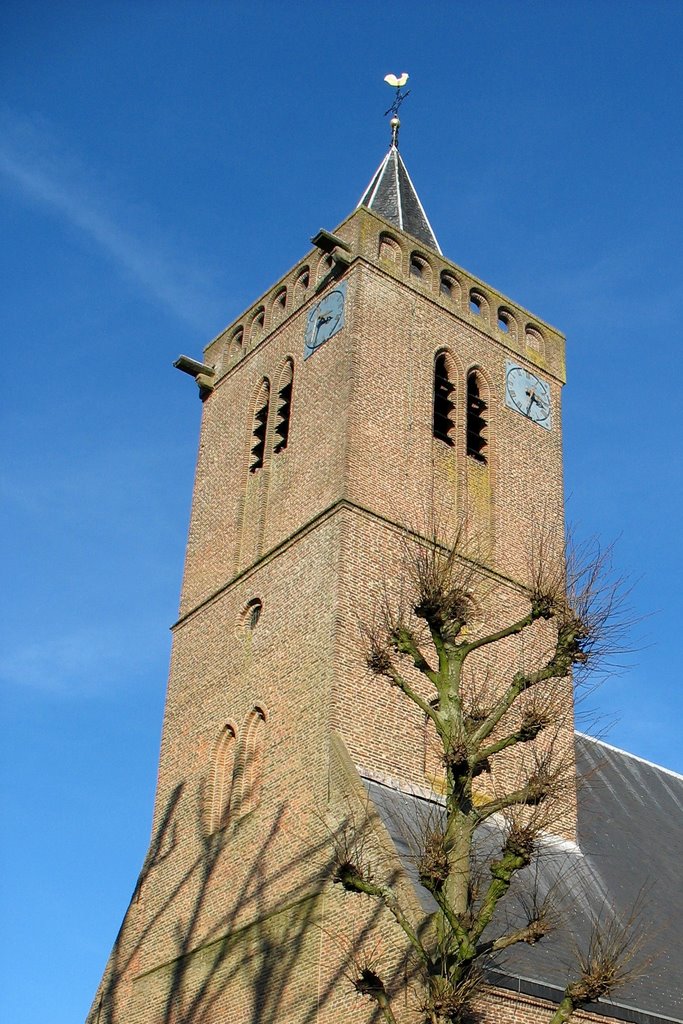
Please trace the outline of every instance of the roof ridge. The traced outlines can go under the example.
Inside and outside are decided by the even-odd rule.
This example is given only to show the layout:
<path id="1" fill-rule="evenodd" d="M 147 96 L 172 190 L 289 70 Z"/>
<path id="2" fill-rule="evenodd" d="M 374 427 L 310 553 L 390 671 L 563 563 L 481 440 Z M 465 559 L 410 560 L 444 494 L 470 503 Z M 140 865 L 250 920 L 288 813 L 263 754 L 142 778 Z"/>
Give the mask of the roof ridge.
<path id="1" fill-rule="evenodd" d="M 631 752 L 577 730 L 575 730 L 575 735 L 601 745 L 608 749 L 618 753 L 623 754 L 639 762 L 683 781 L 683 774 L 680 773 L 639 756 Z"/>

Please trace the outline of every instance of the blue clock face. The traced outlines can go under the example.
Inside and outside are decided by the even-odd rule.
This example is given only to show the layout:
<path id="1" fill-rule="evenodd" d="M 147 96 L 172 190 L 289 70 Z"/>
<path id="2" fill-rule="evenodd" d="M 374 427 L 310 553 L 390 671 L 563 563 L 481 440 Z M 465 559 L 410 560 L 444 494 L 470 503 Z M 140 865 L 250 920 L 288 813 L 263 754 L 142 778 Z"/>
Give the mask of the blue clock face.
<path id="1" fill-rule="evenodd" d="M 346 282 L 342 282 L 338 287 L 326 294 L 309 312 L 306 323 L 305 333 L 304 360 L 309 357 L 344 326 L 344 313 L 346 293 Z"/>
<path id="2" fill-rule="evenodd" d="M 507 360 L 506 365 L 506 382 L 505 399 L 506 405 L 549 431 L 551 428 L 551 401 L 549 385 L 531 372 L 522 367 Z"/>

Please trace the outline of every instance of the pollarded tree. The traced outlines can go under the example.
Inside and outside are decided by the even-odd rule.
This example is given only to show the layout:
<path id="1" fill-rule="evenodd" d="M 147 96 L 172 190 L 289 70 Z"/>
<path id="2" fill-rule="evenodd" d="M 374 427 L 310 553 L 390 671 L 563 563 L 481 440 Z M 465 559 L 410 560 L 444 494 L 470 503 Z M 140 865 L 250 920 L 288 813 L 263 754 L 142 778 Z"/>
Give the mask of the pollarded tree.
<path id="1" fill-rule="evenodd" d="M 627 624 L 621 612 L 621 587 L 609 581 L 609 557 L 601 554 L 583 561 L 565 552 L 553 558 L 549 541 L 538 543 L 528 588 L 520 590 L 521 614 L 493 631 L 476 630 L 475 601 L 486 577 L 459 538 L 454 545 L 414 542 L 406 559 L 406 579 L 411 596 L 403 608 L 392 608 L 387 600 L 378 625 L 365 631 L 367 666 L 375 676 L 396 688 L 426 716 L 433 728 L 444 770 L 443 810 L 422 828 L 415 858 L 421 882 L 433 897 L 437 910 L 418 922 L 404 909 L 393 885 L 379 881 L 354 840 L 340 842 L 336 883 L 384 906 L 403 933 L 410 949 L 419 986 L 422 1019 L 428 1024 L 460 1024 L 469 1020 L 485 985 L 485 968 L 493 956 L 519 943 L 538 943 L 557 925 L 561 911 L 552 897 L 541 900 L 527 892 L 525 919 L 510 926 L 504 910 L 514 878 L 531 864 L 574 782 L 557 752 L 572 675 L 594 665 L 598 657 L 618 648 Z M 597 924 L 549 1024 L 565 1024 L 579 1008 L 608 995 L 633 974 L 635 919 L 622 922 L 615 917 Z M 380 966 L 366 962 L 354 978 L 357 990 L 376 1004 L 376 1012 L 389 1024 L 398 1024 Z M 501 675 L 500 666 L 509 665 L 510 638 L 527 637 L 525 660 Z M 519 774 L 513 783 L 509 769 L 512 752 Z M 499 837 L 493 853 L 491 835 Z"/>

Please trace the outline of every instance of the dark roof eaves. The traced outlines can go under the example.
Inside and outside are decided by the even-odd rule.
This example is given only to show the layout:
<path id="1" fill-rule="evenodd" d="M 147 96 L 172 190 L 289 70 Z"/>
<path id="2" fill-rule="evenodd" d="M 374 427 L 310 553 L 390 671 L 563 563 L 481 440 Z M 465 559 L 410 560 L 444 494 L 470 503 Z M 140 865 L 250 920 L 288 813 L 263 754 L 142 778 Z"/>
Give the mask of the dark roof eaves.
<path id="1" fill-rule="evenodd" d="M 537 980 L 505 973 L 489 969 L 486 975 L 489 985 L 559 1004 L 564 994 L 562 989 Z M 598 1002 L 584 1005 L 581 1010 L 633 1024 L 683 1024 L 682 1019 L 660 1015 L 615 1002 Z"/>

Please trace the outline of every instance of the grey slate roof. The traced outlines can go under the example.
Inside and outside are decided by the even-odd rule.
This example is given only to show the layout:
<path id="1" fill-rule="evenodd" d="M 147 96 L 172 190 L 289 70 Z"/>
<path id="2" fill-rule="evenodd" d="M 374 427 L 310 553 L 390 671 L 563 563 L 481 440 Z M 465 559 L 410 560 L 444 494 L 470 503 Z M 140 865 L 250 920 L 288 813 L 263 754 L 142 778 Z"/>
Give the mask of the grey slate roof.
<path id="1" fill-rule="evenodd" d="M 413 236 L 429 248 L 442 253 L 420 200 L 396 145 L 392 145 L 357 205 L 371 209 L 401 230 Z"/>
<path id="2" fill-rule="evenodd" d="M 535 888 L 541 896 L 550 888 L 563 908 L 563 926 L 534 947 L 519 944 L 490 966 L 490 981 L 507 988 L 557 1001 L 571 972 L 576 944 L 583 946 L 596 916 L 603 922 L 614 912 L 628 915 L 643 892 L 644 947 L 638 955 L 651 960 L 643 974 L 615 992 L 614 1002 L 602 1001 L 592 1009 L 604 1016 L 638 1024 L 683 1021 L 683 777 L 578 733 L 576 743 L 578 772 L 583 781 L 579 790 L 579 845 L 549 839 L 544 843 L 534 864 L 519 875 L 516 894 L 513 888 L 506 899 L 509 926 L 521 925 L 519 900 Z M 419 884 L 414 863 L 415 837 L 426 817 L 439 812 L 437 802 L 366 777 L 364 781 L 425 910 L 435 909 L 431 895 Z M 479 852 L 482 859 L 498 845 L 500 834 L 494 824 L 483 838 Z"/>

